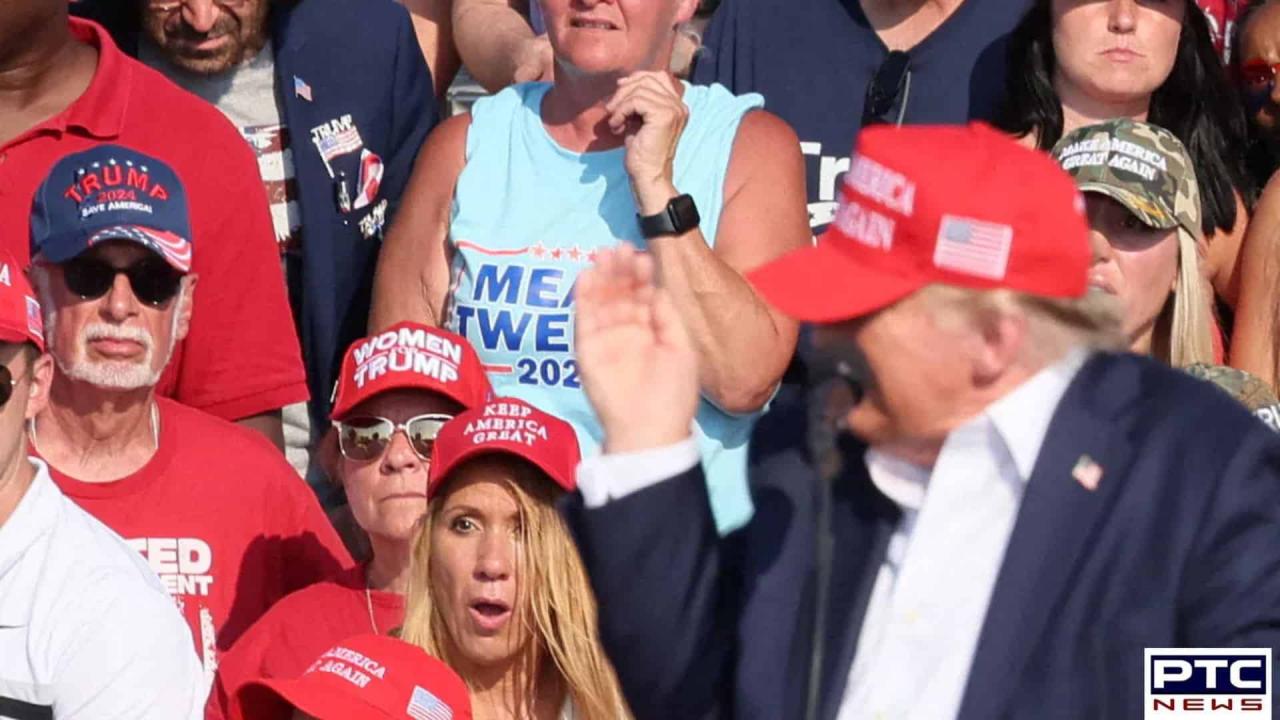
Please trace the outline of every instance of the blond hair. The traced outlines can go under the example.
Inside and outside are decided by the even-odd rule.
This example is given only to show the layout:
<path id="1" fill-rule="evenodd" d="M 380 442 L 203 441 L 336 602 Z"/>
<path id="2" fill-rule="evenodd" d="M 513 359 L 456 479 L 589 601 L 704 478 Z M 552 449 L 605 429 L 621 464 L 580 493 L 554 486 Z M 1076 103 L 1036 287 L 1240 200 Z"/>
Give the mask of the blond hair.
<path id="1" fill-rule="evenodd" d="M 588 720 L 611 720 L 630 717 L 616 675 L 603 650 L 598 634 L 596 602 L 585 570 L 568 531 L 553 503 L 562 492 L 532 466 L 520 461 L 512 464 L 514 479 L 504 482 L 519 507 L 521 526 L 517 566 L 518 570 L 516 622 L 527 622 L 534 638 L 518 662 L 528 685 L 517 690 L 529 705 L 524 709 L 531 718 L 536 691 L 533 687 L 544 652 L 554 664 L 581 719 Z M 435 600 L 430 580 L 432 565 L 432 531 L 448 496 L 447 480 L 443 492 L 435 497 L 421 523 L 414 549 L 407 610 L 401 638 L 456 667 L 460 666 L 451 655 L 447 626 Z"/>
<path id="2" fill-rule="evenodd" d="M 1181 368 L 1197 363 L 1214 363 L 1210 298 L 1208 287 L 1201 270 L 1199 244 L 1194 236 L 1179 226 L 1177 233 L 1179 267 L 1174 291 L 1170 295 L 1156 320 L 1152 335 L 1151 354 L 1171 366 Z"/>

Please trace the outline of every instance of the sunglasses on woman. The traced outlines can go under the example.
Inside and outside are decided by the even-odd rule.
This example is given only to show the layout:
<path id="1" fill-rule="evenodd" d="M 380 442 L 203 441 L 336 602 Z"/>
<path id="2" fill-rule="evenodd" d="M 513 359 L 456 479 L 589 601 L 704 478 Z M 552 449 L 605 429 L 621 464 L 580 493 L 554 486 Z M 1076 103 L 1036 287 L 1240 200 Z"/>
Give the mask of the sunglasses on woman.
<path id="1" fill-rule="evenodd" d="M 0 364 L 0 408 L 4 407 L 12 396 L 15 386 L 20 378 L 15 378 L 11 370 L 6 366 Z"/>
<path id="2" fill-rule="evenodd" d="M 182 274 L 162 259 L 152 255 L 123 268 L 118 268 L 96 257 L 79 257 L 61 264 L 65 284 L 70 291 L 86 301 L 100 298 L 108 292 L 114 283 L 117 275 L 124 274 L 128 279 L 134 295 L 145 304 L 158 307 L 173 298 L 181 287 Z"/>
<path id="3" fill-rule="evenodd" d="M 910 92 L 910 56 L 906 51 L 896 50 L 889 52 L 869 82 L 866 89 L 862 122 L 863 127 L 878 124 L 892 124 L 900 127 L 903 121 Z M 900 107 L 895 117 L 888 117 L 895 104 Z"/>
<path id="4" fill-rule="evenodd" d="M 425 414 L 411 418 L 405 422 L 398 424 L 386 418 L 371 416 L 359 416 L 332 422 L 338 433 L 339 448 L 343 456 L 352 461 L 368 461 L 380 458 L 389 446 L 392 438 L 397 431 L 404 431 L 414 451 L 420 459 L 429 460 L 435 439 L 440 429 L 453 416 L 442 414 Z"/>

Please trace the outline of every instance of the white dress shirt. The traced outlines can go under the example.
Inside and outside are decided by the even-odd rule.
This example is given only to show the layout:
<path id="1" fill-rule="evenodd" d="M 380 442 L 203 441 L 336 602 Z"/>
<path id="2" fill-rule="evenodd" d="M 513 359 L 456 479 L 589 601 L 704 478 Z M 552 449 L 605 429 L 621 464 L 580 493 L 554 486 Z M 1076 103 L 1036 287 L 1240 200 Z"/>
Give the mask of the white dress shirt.
<path id="1" fill-rule="evenodd" d="M 1040 372 L 949 435 L 933 468 L 921 468 L 870 449 L 865 457 L 869 473 L 877 488 L 903 510 L 876 578 L 837 720 L 876 718 L 940 720 L 957 716 L 984 618 L 1020 504 L 1053 415 L 1065 392 L 1089 354 L 1078 349 Z M 599 456 L 582 461 L 576 476 L 587 508 L 599 507 L 687 470 L 697 462 L 696 445 L 691 441 L 636 453 Z"/>

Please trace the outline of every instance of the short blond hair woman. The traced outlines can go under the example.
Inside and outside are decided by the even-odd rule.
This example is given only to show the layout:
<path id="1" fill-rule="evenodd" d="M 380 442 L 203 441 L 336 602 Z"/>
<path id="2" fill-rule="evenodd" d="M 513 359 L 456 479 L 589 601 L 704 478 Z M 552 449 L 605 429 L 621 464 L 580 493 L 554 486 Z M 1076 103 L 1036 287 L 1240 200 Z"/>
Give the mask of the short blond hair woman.
<path id="1" fill-rule="evenodd" d="M 579 451 L 573 427 L 518 400 L 504 399 L 458 416 L 441 430 L 434 447 L 428 491 L 430 505 L 414 549 L 413 569 L 403 637 L 450 664 L 471 688 L 475 717 L 520 720 L 612 720 L 629 717 L 616 677 L 602 649 L 597 631 L 595 600 L 576 548 L 553 503 L 572 488 Z"/>

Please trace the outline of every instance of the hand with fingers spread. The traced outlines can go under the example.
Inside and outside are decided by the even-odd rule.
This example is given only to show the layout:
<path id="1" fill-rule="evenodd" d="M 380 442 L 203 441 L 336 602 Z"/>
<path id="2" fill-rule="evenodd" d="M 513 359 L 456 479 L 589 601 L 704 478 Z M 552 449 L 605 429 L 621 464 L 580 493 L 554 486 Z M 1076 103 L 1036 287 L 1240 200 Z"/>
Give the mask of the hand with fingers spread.
<path id="1" fill-rule="evenodd" d="M 580 274 L 576 287 L 576 353 L 582 384 L 605 434 L 604 450 L 609 453 L 637 451 L 672 444 L 688 438 L 699 399 L 697 354 L 666 290 L 655 285 L 653 258 L 625 244 L 615 250 L 602 252 L 594 266 Z"/>
<path id="2" fill-rule="evenodd" d="M 674 161 L 679 140 L 688 120 L 689 111 L 682 98 L 682 86 L 669 72 L 636 72 L 619 80 L 617 91 L 606 105 L 609 126 L 614 133 L 624 136 L 625 162 L 640 215 L 651 215 L 661 212 L 670 200 L 678 194 L 673 183 Z"/>

